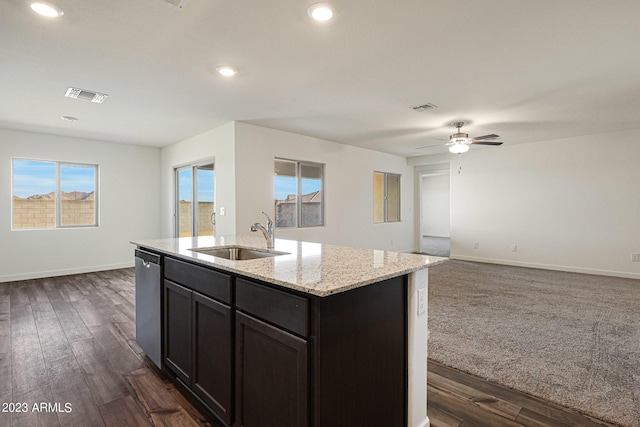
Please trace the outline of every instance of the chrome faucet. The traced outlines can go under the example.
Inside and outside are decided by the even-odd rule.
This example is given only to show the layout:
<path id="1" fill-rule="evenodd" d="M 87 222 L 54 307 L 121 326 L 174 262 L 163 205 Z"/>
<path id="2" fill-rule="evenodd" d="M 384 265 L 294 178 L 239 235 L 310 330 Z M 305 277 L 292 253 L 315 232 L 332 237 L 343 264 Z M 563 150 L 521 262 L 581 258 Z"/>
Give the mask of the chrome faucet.
<path id="1" fill-rule="evenodd" d="M 262 212 L 267 218 L 267 225 L 266 227 L 260 223 L 255 223 L 251 226 L 250 230 L 253 232 L 260 230 L 263 234 L 267 242 L 267 248 L 272 249 L 274 246 L 274 226 L 273 222 L 269 216 L 264 211 Z"/>

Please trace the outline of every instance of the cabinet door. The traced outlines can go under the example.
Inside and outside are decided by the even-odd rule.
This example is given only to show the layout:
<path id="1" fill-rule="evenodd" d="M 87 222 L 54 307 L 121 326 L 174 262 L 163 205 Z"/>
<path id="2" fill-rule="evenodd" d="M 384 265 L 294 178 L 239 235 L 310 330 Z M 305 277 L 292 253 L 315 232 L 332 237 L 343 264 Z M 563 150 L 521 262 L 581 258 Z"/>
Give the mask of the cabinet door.
<path id="1" fill-rule="evenodd" d="M 194 350 L 193 391 L 222 419 L 229 425 L 232 421 L 232 331 L 232 319 L 230 307 L 194 292 L 192 297 L 193 307 L 193 334 Z"/>
<path id="2" fill-rule="evenodd" d="M 170 281 L 164 280 L 165 326 L 165 364 L 188 385 L 190 384 L 192 368 L 192 340 L 191 291 Z"/>
<path id="3" fill-rule="evenodd" d="M 250 316 L 236 312 L 236 425 L 244 427 L 306 427 L 308 423 L 308 397 L 307 342 L 302 339 Z"/>

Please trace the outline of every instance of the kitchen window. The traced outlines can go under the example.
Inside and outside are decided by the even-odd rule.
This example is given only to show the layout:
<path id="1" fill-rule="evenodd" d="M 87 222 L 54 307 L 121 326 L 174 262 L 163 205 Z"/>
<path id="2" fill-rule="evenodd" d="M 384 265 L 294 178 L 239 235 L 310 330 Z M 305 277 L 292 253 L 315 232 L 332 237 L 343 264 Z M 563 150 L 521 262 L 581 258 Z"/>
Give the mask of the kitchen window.
<path id="1" fill-rule="evenodd" d="M 61 228 L 98 226 L 98 165 L 13 158 L 12 163 L 12 230 Z"/>
<path id="2" fill-rule="evenodd" d="M 275 158 L 275 167 L 274 191 L 275 195 L 275 226 L 281 228 L 296 228 L 320 226 L 324 225 L 323 181 L 324 173 L 324 164 Z"/>
<path id="3" fill-rule="evenodd" d="M 398 222 L 401 220 L 400 211 L 400 181 L 401 175 L 382 172 L 374 172 L 373 180 L 374 198 L 374 223 L 391 222 Z"/>

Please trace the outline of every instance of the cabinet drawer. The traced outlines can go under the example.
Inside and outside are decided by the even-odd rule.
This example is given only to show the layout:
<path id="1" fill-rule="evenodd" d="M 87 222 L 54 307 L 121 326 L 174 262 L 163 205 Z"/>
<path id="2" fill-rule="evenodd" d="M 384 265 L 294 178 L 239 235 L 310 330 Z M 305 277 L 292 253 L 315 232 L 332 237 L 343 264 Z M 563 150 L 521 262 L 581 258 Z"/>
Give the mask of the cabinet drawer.
<path id="1" fill-rule="evenodd" d="M 304 298 L 277 290 L 239 278 L 236 278 L 236 307 L 241 310 L 251 314 L 256 317 L 260 318 L 301 336 L 308 337 L 309 330 L 308 323 L 308 300 Z"/>
<path id="2" fill-rule="evenodd" d="M 165 278 L 185 286 L 202 294 L 223 302 L 230 305 L 232 300 L 231 289 L 231 285 L 232 281 L 231 276 L 210 269 L 167 257 L 165 260 Z"/>

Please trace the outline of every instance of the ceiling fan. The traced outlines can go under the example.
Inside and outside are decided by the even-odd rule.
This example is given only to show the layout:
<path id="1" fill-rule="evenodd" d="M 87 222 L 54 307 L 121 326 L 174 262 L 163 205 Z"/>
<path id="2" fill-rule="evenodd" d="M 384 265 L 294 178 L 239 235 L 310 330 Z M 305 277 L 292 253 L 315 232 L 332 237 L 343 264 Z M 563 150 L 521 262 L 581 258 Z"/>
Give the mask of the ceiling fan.
<path id="1" fill-rule="evenodd" d="M 462 133 L 460 129 L 466 123 L 461 121 L 452 123 L 450 124 L 457 128 L 457 132 L 449 136 L 449 142 L 445 145 L 449 146 L 449 152 L 459 154 L 467 152 L 470 144 L 485 145 L 489 145 L 498 146 L 503 144 L 499 141 L 494 141 L 500 136 L 496 134 L 490 134 L 472 138 L 471 139 L 467 133 Z"/>

